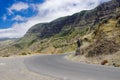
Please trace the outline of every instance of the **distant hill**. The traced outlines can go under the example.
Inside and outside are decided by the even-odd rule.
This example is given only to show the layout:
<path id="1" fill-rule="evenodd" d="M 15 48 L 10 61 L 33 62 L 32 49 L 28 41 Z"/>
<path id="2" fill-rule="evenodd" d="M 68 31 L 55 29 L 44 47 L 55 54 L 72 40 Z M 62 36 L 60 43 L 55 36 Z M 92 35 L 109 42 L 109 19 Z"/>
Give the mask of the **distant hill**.
<path id="1" fill-rule="evenodd" d="M 12 40 L 17 40 L 17 38 L 0 38 L 0 43 L 1 41 Z"/>
<path id="2" fill-rule="evenodd" d="M 1 49 L 0 54 L 6 53 L 11 54 L 22 54 L 39 53 L 51 53 L 53 54 L 58 53 L 62 53 L 72 51 L 76 49 L 76 42 L 75 44 L 76 39 L 81 37 L 89 33 L 95 29 L 101 22 L 108 21 L 109 19 L 113 19 L 119 17 L 120 13 L 119 14 L 120 8 L 120 0 L 111 0 L 111 1 L 104 3 L 100 5 L 94 9 L 90 10 L 85 10 L 78 13 L 74 14 L 73 15 L 59 18 L 49 23 L 40 23 L 35 25 L 27 31 L 27 32 L 24 37 L 21 38 L 13 43 L 11 47 L 7 47 L 7 49 L 2 50 Z"/>

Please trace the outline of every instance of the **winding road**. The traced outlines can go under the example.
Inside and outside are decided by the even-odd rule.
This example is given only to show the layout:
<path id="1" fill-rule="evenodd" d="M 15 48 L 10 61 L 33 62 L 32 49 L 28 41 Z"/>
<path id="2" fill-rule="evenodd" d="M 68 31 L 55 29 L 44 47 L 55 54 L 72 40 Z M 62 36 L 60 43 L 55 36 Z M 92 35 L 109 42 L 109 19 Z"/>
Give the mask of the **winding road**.
<path id="1" fill-rule="evenodd" d="M 120 80 L 120 68 L 109 67 L 107 66 L 93 65 L 91 64 L 77 63 L 69 61 L 64 58 L 65 55 L 41 55 L 39 56 L 33 56 L 26 59 L 25 60 L 24 62 L 28 69 L 31 71 L 35 72 L 39 74 L 43 74 L 51 76 L 58 78 L 60 78 L 62 80 Z"/>

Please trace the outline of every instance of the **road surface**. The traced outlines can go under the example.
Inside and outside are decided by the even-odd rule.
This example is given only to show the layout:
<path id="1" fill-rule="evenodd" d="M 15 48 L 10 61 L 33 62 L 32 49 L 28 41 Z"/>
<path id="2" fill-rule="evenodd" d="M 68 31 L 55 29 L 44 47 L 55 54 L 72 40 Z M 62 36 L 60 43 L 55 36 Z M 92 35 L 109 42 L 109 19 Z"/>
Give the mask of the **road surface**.
<path id="1" fill-rule="evenodd" d="M 21 56 L 23 57 L 18 57 L 14 56 L 16 57 L 10 57 L 6 58 L 8 57 L 4 58 L 0 57 L 0 80 L 59 80 L 57 79 L 52 77 L 39 74 L 38 74 L 27 69 L 24 63 L 24 60 L 30 57 L 28 56 L 23 56 L 25 57 Z"/>
<path id="2" fill-rule="evenodd" d="M 42 74 L 40 73 L 51 76 L 58 78 L 60 78 L 62 80 L 120 80 L 120 68 L 109 67 L 107 66 L 93 65 L 91 64 L 77 63 L 69 61 L 64 58 L 64 55 L 43 55 L 41 56 L 35 56 L 25 59 L 25 64 L 29 70 L 30 70 L 39 74 Z"/>

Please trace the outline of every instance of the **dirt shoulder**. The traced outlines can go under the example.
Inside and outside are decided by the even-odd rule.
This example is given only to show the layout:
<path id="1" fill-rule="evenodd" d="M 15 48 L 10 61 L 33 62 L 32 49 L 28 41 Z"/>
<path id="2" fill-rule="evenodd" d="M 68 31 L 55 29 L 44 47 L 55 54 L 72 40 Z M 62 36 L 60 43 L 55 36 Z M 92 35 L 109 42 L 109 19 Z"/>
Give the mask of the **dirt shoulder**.
<path id="1" fill-rule="evenodd" d="M 91 64 L 96 64 L 103 65 L 104 62 L 104 65 L 109 66 L 120 67 L 120 51 L 114 54 L 104 55 L 102 55 L 94 57 L 86 57 L 83 55 L 75 56 L 75 53 L 68 54 L 67 56 L 64 57 L 68 60 L 70 60 L 74 62 L 81 62 Z"/>

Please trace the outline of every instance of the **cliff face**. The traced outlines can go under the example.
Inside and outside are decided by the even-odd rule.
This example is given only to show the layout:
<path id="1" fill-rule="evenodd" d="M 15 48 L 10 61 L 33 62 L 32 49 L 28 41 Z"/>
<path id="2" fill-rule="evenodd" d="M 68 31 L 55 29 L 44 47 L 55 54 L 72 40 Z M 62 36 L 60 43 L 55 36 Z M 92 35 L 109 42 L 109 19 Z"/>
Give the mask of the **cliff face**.
<path id="1" fill-rule="evenodd" d="M 81 38 L 83 42 L 83 45 L 81 47 L 77 48 L 76 53 L 73 55 L 69 55 L 69 59 L 75 60 L 76 61 L 80 61 L 95 64 L 108 65 L 118 67 L 120 67 L 120 16 L 115 17 L 117 18 L 111 18 L 102 22 L 101 22 L 88 34 L 86 34 Z M 120 10 L 118 13 L 120 14 Z"/>
<path id="2" fill-rule="evenodd" d="M 118 67 L 120 67 L 120 8 L 119 4 L 120 4 L 119 0 L 114 0 L 110 2 L 113 2 L 113 4 L 117 2 L 117 4 L 112 7 L 116 7 L 116 6 L 119 7 L 115 10 L 114 15 L 112 13 L 110 17 L 108 17 L 108 15 L 105 11 L 106 16 L 102 18 L 103 20 L 99 22 L 97 26 L 92 29 L 92 30 L 89 34 L 85 34 L 81 39 L 83 40 L 83 45 L 79 48 L 77 48 L 76 53 L 75 55 L 72 55 L 72 58 L 71 57 L 71 55 L 68 57 L 75 60 L 78 61 L 86 62 L 91 63 L 99 64 L 104 65 L 108 65 Z M 104 9 L 105 4 L 103 4 L 100 9 L 101 10 L 103 8 L 104 11 L 105 7 Z M 110 8 L 112 9 L 114 8 Z M 110 12 L 109 10 L 108 12 Z M 76 56 L 78 57 L 75 57 Z"/>
<path id="3" fill-rule="evenodd" d="M 74 14 L 73 15 L 59 18 L 49 23 L 40 23 L 35 25 L 30 29 L 28 31 L 25 35 L 25 36 L 18 40 L 14 43 L 13 43 L 11 47 L 7 47 L 6 49 L 0 51 L 1 55 L 3 53 L 8 53 L 10 54 L 14 52 L 14 54 L 20 54 L 25 52 L 30 53 L 28 52 L 35 53 L 33 52 L 42 53 L 63 53 L 67 51 L 70 51 L 75 50 L 76 47 L 75 42 L 76 38 L 77 38 L 86 34 L 86 33 L 90 33 L 90 31 L 96 27 L 96 26 L 102 22 L 104 22 L 110 19 L 116 18 L 119 17 L 120 13 L 119 14 L 120 8 L 120 0 L 113 0 L 102 4 L 95 8 L 96 9 L 82 11 L 78 13 Z"/>
<path id="4" fill-rule="evenodd" d="M 109 20 L 105 22 L 101 22 L 91 33 L 91 35 L 87 34 L 83 36 L 83 42 L 84 41 L 88 43 L 89 43 L 89 45 L 83 48 L 83 50 L 82 54 L 83 54 L 87 57 L 93 57 L 101 55 L 106 55 L 113 54 L 119 51 L 120 49 L 120 24 L 119 26 L 120 22 L 120 17 L 116 19 L 109 19 Z M 84 37 L 85 36 L 88 35 L 90 36 Z M 86 41 L 84 40 L 85 38 L 86 40 Z"/>

